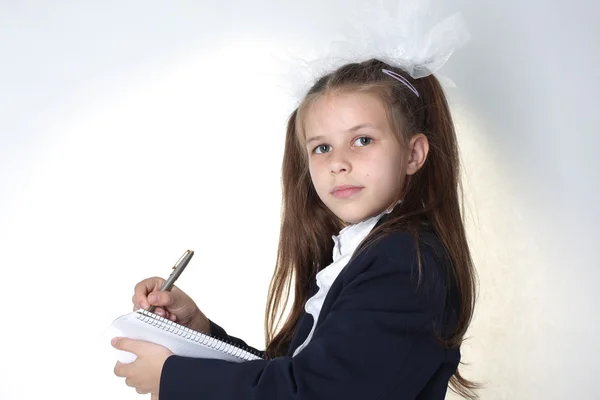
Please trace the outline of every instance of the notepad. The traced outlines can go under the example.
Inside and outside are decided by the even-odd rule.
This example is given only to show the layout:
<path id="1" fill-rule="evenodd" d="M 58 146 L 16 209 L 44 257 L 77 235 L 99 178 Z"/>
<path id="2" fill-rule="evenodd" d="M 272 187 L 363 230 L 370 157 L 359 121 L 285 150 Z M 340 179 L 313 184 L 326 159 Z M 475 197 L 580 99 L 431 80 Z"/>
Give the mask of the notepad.
<path id="1" fill-rule="evenodd" d="M 198 358 L 218 359 L 235 362 L 241 362 L 262 359 L 261 355 L 252 349 L 238 346 L 223 340 L 191 329 L 143 309 L 118 317 L 110 327 L 111 335 L 152 342 L 164 346 L 176 355 Z M 138 357 L 132 353 L 115 349 L 119 361 L 123 363 L 131 363 Z"/>

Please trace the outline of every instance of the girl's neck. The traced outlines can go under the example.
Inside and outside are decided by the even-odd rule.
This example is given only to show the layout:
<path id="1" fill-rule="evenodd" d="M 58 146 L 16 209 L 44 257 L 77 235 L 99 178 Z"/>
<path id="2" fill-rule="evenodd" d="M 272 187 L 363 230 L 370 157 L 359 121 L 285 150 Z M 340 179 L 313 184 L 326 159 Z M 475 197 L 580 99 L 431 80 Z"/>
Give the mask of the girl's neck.
<path id="1" fill-rule="evenodd" d="M 387 208 L 379 212 L 367 217 L 362 220 L 355 223 L 348 222 L 344 221 L 342 221 L 342 227 L 343 229 L 353 225 L 359 224 L 368 220 L 374 217 L 380 217 L 383 215 L 391 213 L 396 206 L 402 202 L 402 200 L 398 200 Z"/>

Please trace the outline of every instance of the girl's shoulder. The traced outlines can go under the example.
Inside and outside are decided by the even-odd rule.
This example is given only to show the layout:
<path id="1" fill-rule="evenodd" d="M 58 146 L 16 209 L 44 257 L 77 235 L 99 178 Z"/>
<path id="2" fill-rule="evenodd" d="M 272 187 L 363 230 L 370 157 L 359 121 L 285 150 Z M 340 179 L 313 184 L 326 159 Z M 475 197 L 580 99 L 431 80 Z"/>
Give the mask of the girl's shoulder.
<path id="1" fill-rule="evenodd" d="M 460 310 L 460 298 L 450 260 L 438 235 L 430 229 L 422 229 L 415 235 L 405 231 L 389 232 L 364 247 L 347 266 L 341 279 L 340 296 L 346 298 L 360 295 L 361 302 L 375 308 L 380 307 L 401 312 L 412 307 L 422 311 L 435 320 L 435 325 L 441 327 L 443 336 L 450 333 L 455 325 L 456 316 Z M 341 295 L 344 290 L 347 296 Z"/>
<path id="2" fill-rule="evenodd" d="M 412 265 L 420 257 L 430 262 L 435 261 L 444 264 L 449 262 L 446 249 L 439 237 L 431 227 L 424 225 L 414 232 L 402 230 L 378 234 L 359 252 L 367 259 L 380 258 L 382 261 L 386 259 L 392 259 L 406 265 Z"/>
<path id="3" fill-rule="evenodd" d="M 391 232 L 386 234 L 363 249 L 349 265 L 343 280 L 343 286 L 349 289 L 361 287 L 363 291 L 373 287 L 372 292 L 392 302 L 396 299 L 399 304 L 417 304 L 443 319 L 442 324 L 445 333 L 450 332 L 460 309 L 460 297 L 450 259 L 441 240 L 433 230 L 424 228 L 418 231 L 417 235 L 404 231 Z"/>
<path id="4" fill-rule="evenodd" d="M 443 243 L 435 232 L 429 226 L 424 226 L 414 233 L 406 231 L 396 231 L 383 234 L 376 238 L 357 253 L 351 262 L 351 268 L 356 275 L 375 269 L 378 273 L 395 272 L 404 272 L 416 277 L 421 281 L 426 281 L 430 285 L 435 283 L 446 286 L 451 275 L 452 264 Z"/>

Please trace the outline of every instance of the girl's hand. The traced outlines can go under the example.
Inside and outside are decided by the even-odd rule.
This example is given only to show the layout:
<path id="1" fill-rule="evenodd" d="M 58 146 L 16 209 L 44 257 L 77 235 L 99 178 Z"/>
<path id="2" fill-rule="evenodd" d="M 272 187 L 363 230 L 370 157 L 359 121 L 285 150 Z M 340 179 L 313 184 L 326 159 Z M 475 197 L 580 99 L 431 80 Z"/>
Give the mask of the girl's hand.
<path id="1" fill-rule="evenodd" d="M 132 300 L 134 305 L 134 311 L 140 308 L 148 309 L 151 305 L 156 307 L 154 313 L 195 330 L 204 333 L 210 333 L 210 324 L 208 319 L 200 310 L 193 300 L 184 292 L 176 286 L 172 287 L 171 291 L 159 291 L 166 280 L 158 277 L 153 277 L 141 281 L 135 286 L 134 293 Z"/>
<path id="2" fill-rule="evenodd" d="M 114 338 L 111 343 L 117 349 L 126 351 L 134 354 L 138 357 L 134 362 L 126 364 L 117 362 L 114 369 L 115 375 L 126 378 L 125 382 L 127 386 L 134 387 L 138 393 L 143 394 L 152 393 L 152 399 L 158 399 L 160 379 L 163 366 L 168 357 L 174 354 L 165 347 L 153 343 L 125 338 Z"/>

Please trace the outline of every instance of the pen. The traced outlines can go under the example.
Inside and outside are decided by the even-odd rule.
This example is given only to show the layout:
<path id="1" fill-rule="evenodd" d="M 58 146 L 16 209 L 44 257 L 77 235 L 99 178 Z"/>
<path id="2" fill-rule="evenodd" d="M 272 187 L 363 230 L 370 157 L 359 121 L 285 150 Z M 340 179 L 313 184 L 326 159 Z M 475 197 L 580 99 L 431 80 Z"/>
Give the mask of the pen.
<path id="1" fill-rule="evenodd" d="M 194 254 L 194 250 L 187 250 L 180 258 L 176 263 L 173 268 L 172 272 L 166 281 L 160 289 L 160 291 L 170 291 L 173 285 L 177 279 L 183 271 L 191 259 Z M 156 306 L 150 306 L 147 311 L 153 312 Z"/>

